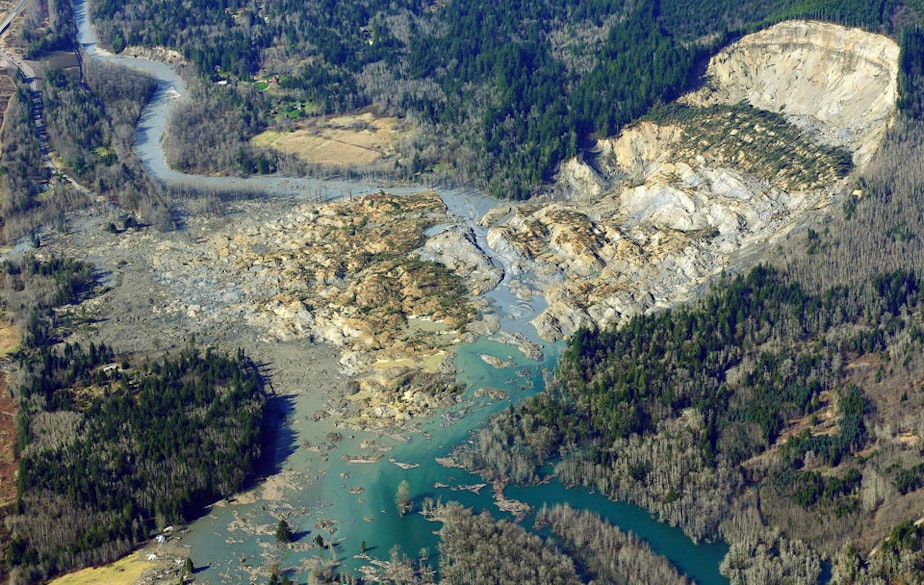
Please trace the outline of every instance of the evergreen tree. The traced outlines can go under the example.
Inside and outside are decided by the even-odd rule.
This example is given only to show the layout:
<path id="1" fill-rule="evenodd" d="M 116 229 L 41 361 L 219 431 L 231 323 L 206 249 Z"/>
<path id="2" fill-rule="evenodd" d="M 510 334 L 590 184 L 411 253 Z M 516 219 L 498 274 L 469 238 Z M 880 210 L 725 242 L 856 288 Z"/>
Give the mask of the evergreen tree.
<path id="1" fill-rule="evenodd" d="M 291 527 L 284 519 L 280 519 L 275 534 L 276 540 L 283 543 L 288 543 L 293 540 L 294 534 Z"/>

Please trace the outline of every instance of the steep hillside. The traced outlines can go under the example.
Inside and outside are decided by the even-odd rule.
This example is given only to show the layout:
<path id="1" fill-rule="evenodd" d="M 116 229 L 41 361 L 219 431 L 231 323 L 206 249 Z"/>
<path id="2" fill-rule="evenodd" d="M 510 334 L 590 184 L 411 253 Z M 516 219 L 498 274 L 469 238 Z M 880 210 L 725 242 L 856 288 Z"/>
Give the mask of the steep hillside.
<path id="1" fill-rule="evenodd" d="M 780 239 L 763 259 L 781 268 L 758 267 L 746 274 L 723 278 L 698 301 L 630 319 L 624 326 L 579 331 L 573 336 L 548 392 L 502 415 L 478 435 L 477 448 L 459 451 L 459 460 L 491 479 L 541 481 L 551 459 L 558 479 L 641 505 L 697 538 L 722 537 L 731 547 L 720 568 L 733 584 L 808 583 L 920 583 L 924 564 L 924 520 L 920 519 L 924 481 L 921 444 L 924 428 L 921 349 L 924 240 L 921 163 L 924 129 L 920 121 L 899 113 L 885 131 L 882 143 L 870 141 L 875 153 L 847 184 L 841 212 L 832 209 L 823 222 Z M 668 126 L 663 115 L 623 134 L 636 157 L 617 159 L 612 166 L 642 182 L 689 147 L 687 119 L 672 110 Z M 767 146 L 748 153 L 742 165 L 758 175 L 766 173 Z M 675 214 L 696 214 L 677 204 Z"/>
<path id="2" fill-rule="evenodd" d="M 404 178 L 426 175 L 475 183 L 501 198 L 526 199 L 552 177 L 558 166 L 594 137 L 612 136 L 655 104 L 675 100 L 696 76 L 698 62 L 732 39 L 784 19 L 819 18 L 899 37 L 902 30 L 921 22 L 922 0 L 772 0 L 765 2 L 721 0 L 478 0 L 300 2 L 289 0 L 197 2 L 178 8 L 172 0 L 90 0 L 102 43 L 116 52 L 166 45 L 190 63 L 187 72 L 206 81 L 186 119 L 193 128 L 176 127 L 189 165 L 203 172 L 254 172 L 252 168 L 290 167 L 286 157 L 252 148 L 247 139 L 265 129 L 303 132 L 320 138 L 324 129 L 300 120 L 320 114 L 351 113 L 364 108 L 409 122 L 410 135 L 377 171 Z"/>
<path id="3" fill-rule="evenodd" d="M 850 199 L 819 228 L 792 235 L 768 256 L 780 269 L 759 266 L 747 274 L 723 279 L 695 303 L 631 319 L 625 326 L 579 331 L 571 340 L 550 391 L 500 417 L 478 435 L 478 448 L 460 454 L 460 459 L 486 476 L 522 481 L 541 481 L 544 461 L 556 459 L 556 477 L 641 505 L 696 537 L 722 536 L 731 547 L 720 569 L 734 584 L 805 583 L 920 583 L 924 561 L 922 437 L 924 433 L 921 292 L 924 288 L 924 223 L 921 168 L 924 125 L 900 114 L 876 156 L 858 178 L 864 197 Z"/>
<path id="4" fill-rule="evenodd" d="M 854 162 L 860 166 L 865 165 L 881 140 L 887 123 L 896 104 L 899 46 L 889 38 L 855 29 L 847 29 L 830 23 L 796 21 L 786 22 L 746 37 L 710 60 L 706 85 L 700 90 L 679 100 L 692 106 L 747 103 L 756 108 L 781 113 L 790 121 L 823 143 L 850 148 L 854 153 Z"/>
<path id="5" fill-rule="evenodd" d="M 544 289 L 549 308 L 533 322 L 545 339 L 558 339 L 583 325 L 619 323 L 634 315 L 692 298 L 707 280 L 748 254 L 755 254 L 839 198 L 850 185 L 849 171 L 865 165 L 877 148 L 895 110 L 898 46 L 887 37 L 818 22 L 786 22 L 742 39 L 712 59 L 704 88 L 681 98 L 677 104 L 654 111 L 646 120 L 624 129 L 616 138 L 598 141 L 594 158 L 585 162 L 575 159 L 563 165 L 556 188 L 570 202 L 521 206 L 485 217 L 491 245 L 523 273 L 538 274 L 537 285 Z"/>

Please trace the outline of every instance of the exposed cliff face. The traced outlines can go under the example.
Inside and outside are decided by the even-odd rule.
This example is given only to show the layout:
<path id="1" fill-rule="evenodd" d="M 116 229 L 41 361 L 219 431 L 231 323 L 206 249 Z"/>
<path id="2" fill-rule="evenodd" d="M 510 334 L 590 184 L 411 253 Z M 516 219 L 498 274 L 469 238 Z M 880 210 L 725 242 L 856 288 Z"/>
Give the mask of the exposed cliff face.
<path id="1" fill-rule="evenodd" d="M 522 301 L 541 289 L 548 306 L 533 322 L 544 339 L 557 340 L 584 325 L 618 323 L 633 315 L 690 299 L 710 278 L 750 251 L 759 251 L 831 201 L 845 187 L 851 162 L 862 165 L 875 150 L 894 105 L 897 50 L 888 39 L 827 25 L 790 22 L 741 41 L 713 59 L 705 88 L 597 145 L 594 156 L 563 163 L 558 187 L 567 201 L 498 206 L 483 216 L 478 226 L 470 225 L 474 210 L 458 216 L 433 192 L 394 196 L 382 193 L 321 204 L 299 203 L 263 214 L 250 207 L 234 220 L 201 227 L 199 239 L 161 238 L 145 230 L 121 235 L 116 245 L 145 256 L 165 299 L 149 298 L 151 314 L 168 319 L 187 318 L 220 331 L 246 322 L 265 340 L 317 339 L 339 347 L 342 370 L 357 377 L 355 424 L 398 424 L 456 398 L 448 345 L 497 330 L 502 316 L 490 313 L 488 293 L 502 282 Z M 535 360 L 542 352 L 519 333 L 502 332 L 497 339 L 517 346 Z"/>
<path id="2" fill-rule="evenodd" d="M 744 254 L 761 249 L 806 220 L 808 214 L 828 205 L 846 187 L 850 169 L 865 165 L 876 150 L 892 114 L 896 98 L 898 46 L 886 37 L 824 23 L 786 22 L 742 39 L 711 59 L 704 87 L 621 132 L 616 138 L 599 141 L 592 165 L 576 160 L 564 163 L 557 187 L 571 201 L 543 206 L 526 205 L 486 216 L 490 245 L 520 273 L 534 275 L 545 292 L 548 308 L 534 322 L 543 338 L 557 339 L 582 325 L 616 323 L 638 313 L 690 299 L 712 277 Z"/>
<path id="3" fill-rule="evenodd" d="M 748 103 L 756 108 L 783 113 L 793 122 L 827 143 L 850 147 L 858 165 L 866 164 L 878 145 L 897 98 L 898 45 L 889 38 L 827 23 L 792 21 L 782 23 L 746 37 L 718 54 L 709 63 L 706 87 L 681 100 L 693 105 Z"/>

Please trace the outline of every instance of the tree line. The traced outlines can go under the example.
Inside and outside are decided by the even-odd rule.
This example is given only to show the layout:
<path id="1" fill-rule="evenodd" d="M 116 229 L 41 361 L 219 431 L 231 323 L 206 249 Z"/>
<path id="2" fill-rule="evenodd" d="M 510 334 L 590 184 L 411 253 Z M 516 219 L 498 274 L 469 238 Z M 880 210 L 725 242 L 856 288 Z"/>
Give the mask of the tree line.
<path id="1" fill-rule="evenodd" d="M 90 264 L 57 257 L 42 260 L 29 257 L 3 263 L 4 302 L 23 320 L 23 344 L 17 355 L 16 390 L 19 398 L 18 433 L 19 463 L 16 512 L 8 521 L 13 532 L 4 557 L 13 582 L 35 582 L 74 568 L 113 561 L 148 539 L 154 530 L 191 520 L 215 500 L 240 490 L 252 477 L 262 451 L 264 398 L 260 376 L 242 351 L 230 356 L 210 349 L 202 353 L 191 343 L 179 353 L 140 363 L 103 344 L 80 345 L 62 341 L 80 314 L 53 309 L 85 299 L 95 286 Z"/>
<path id="2" fill-rule="evenodd" d="M 67 174 L 81 184 L 140 216 L 146 224 L 168 229 L 173 224 L 163 187 L 149 177 L 132 150 L 141 109 L 152 98 L 157 83 L 148 76 L 125 68 L 91 60 L 80 64 L 80 70 L 63 70 L 51 64 L 42 72 L 42 115 L 50 146 L 64 166 Z M 32 97 L 23 85 L 10 101 L 2 138 L 4 148 L 0 160 L 2 176 L 4 236 L 10 240 L 32 233 L 38 226 L 52 222 L 64 227 L 68 213 L 91 203 L 83 190 L 75 187 L 64 177 L 52 177 L 43 163 L 41 148 L 33 121 Z M 52 51 L 76 49 L 76 33 L 72 3 L 64 0 L 49 0 L 34 3 L 27 8 L 22 33 L 28 57 L 40 61 Z"/>
<path id="3" fill-rule="evenodd" d="M 645 507 L 697 539 L 724 538 L 732 547 L 721 570 L 735 582 L 771 583 L 788 576 L 799 582 L 815 582 L 824 560 L 835 564 L 835 583 L 865 582 L 862 577 L 910 575 L 924 560 L 919 542 L 910 537 L 883 551 L 868 565 L 857 560 L 896 527 L 895 518 L 914 516 L 924 482 L 920 452 L 898 440 L 899 429 L 924 433 L 924 398 L 917 383 L 923 370 L 922 261 L 921 176 L 913 162 L 924 135 L 919 122 L 902 115 L 869 168 L 857 179 L 857 194 L 845 194 L 843 209 L 825 223 L 792 236 L 763 266 L 718 281 L 702 299 L 687 306 L 633 318 L 622 327 L 578 331 L 571 340 L 546 391 L 526 403 L 502 413 L 476 435 L 476 447 L 459 453 L 466 465 L 492 479 L 532 482 L 545 478 L 544 464 L 551 462 L 559 478 Z M 875 438 L 879 449 L 864 452 Z"/>
<path id="4" fill-rule="evenodd" d="M 153 530 L 194 519 L 207 505 L 242 488 L 260 457 L 263 398 L 257 376 L 241 354 L 232 358 L 212 351 L 201 354 L 193 349 L 134 369 L 125 361 L 111 371 L 105 366 L 115 357 L 110 348 L 66 346 L 58 352 L 45 347 L 29 364 L 31 383 L 21 389 L 21 453 L 19 475 L 19 515 L 13 518 L 14 528 L 8 561 L 26 582 L 80 566 L 113 561 L 150 537 Z M 56 516 L 65 510 L 84 519 L 62 527 Z M 64 432 L 60 425 L 46 426 L 60 419 L 72 420 Z"/>
<path id="5" fill-rule="evenodd" d="M 152 97 L 156 88 L 156 81 L 148 76 L 125 68 L 91 60 L 84 63 L 83 74 L 79 77 L 59 69 L 48 69 L 45 74 L 44 94 L 49 138 L 56 153 L 82 184 L 117 203 L 125 209 L 138 212 L 145 222 L 163 228 L 171 227 L 170 213 L 163 187 L 147 174 L 133 150 L 136 126 L 143 107 Z"/>
<path id="6" fill-rule="evenodd" d="M 398 176 L 433 171 L 448 177 L 438 163 L 450 162 L 454 178 L 479 184 L 497 197 L 527 198 L 552 176 L 561 160 L 576 154 L 594 137 L 611 135 L 656 104 L 668 103 L 695 82 L 708 55 L 744 34 L 785 18 L 820 18 L 897 36 L 902 44 L 903 107 L 911 108 L 920 61 L 915 17 L 922 8 L 918 0 L 843 1 L 706 2 L 598 0 L 587 2 L 541 0 L 431 4 L 414 0 L 403 0 L 384 7 L 368 1 L 300 3 L 282 0 L 255 3 L 233 0 L 214 3 L 187 3 L 181 11 L 165 0 L 154 2 L 95 2 L 92 7 L 102 40 L 117 50 L 129 45 L 164 45 L 182 52 L 202 79 L 231 81 L 221 91 L 253 102 L 255 127 L 241 126 L 239 100 L 216 100 L 208 131 L 234 141 L 225 160 L 244 173 L 274 171 L 272 161 L 249 154 L 247 139 L 260 128 L 286 128 L 294 104 L 309 104 L 299 115 L 342 112 L 370 106 L 385 114 L 412 117 L 431 137 L 417 149 L 412 144 L 393 170 Z M 244 91 L 257 71 L 278 75 L 278 83 L 261 98 Z M 177 140 L 178 160 L 195 168 L 199 151 Z"/>
<path id="7" fill-rule="evenodd" d="M 42 148 L 34 127 L 32 117 L 32 96 L 27 85 L 18 83 L 16 89 L 8 104 L 0 137 L 4 146 L 0 155 L 0 168 L 4 171 L 0 175 L 0 184 L 3 194 L 0 206 L 4 220 L 4 232 L 8 238 L 20 236 L 26 231 L 16 225 L 14 218 L 32 212 L 39 204 L 36 197 L 49 177 L 48 169 L 43 166 Z"/>

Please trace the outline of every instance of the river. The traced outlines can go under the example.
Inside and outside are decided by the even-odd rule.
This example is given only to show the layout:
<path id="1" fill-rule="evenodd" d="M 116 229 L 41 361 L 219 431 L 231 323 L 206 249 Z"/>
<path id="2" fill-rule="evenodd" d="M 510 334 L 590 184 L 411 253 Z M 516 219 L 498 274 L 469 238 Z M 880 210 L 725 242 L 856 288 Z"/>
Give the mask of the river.
<path id="1" fill-rule="evenodd" d="M 364 546 L 371 557 L 385 560 L 395 545 L 412 558 L 424 551 L 434 560 L 439 539 L 432 533 L 438 527 L 417 514 L 399 517 L 394 501 L 397 484 L 406 479 L 416 504 L 426 497 L 460 501 L 466 506 L 504 516 L 495 506 L 489 486 L 476 493 L 457 488 L 483 482 L 462 470 L 443 467 L 434 460 L 461 443 L 492 414 L 541 390 L 544 370 L 554 368 L 562 344 L 544 344 L 544 361 L 531 361 L 513 347 L 485 338 L 455 348 L 459 380 L 467 385 L 465 402 L 423 423 L 416 432 L 393 436 L 336 429 L 330 420 L 316 420 L 313 415 L 322 404 L 308 392 L 291 397 L 276 452 L 276 473 L 251 491 L 217 505 L 187 529 L 184 538 L 200 571 L 195 575 L 197 583 L 245 583 L 265 581 L 266 567 L 276 563 L 303 584 L 313 559 L 332 556 L 354 571 L 369 561 L 355 558 Z M 170 66 L 145 59 L 117 56 L 100 49 L 87 13 L 86 0 L 74 0 L 79 42 L 85 56 L 147 72 L 159 81 L 152 103 L 145 107 L 137 131 L 135 150 L 150 174 L 170 186 L 329 198 L 378 191 L 375 184 L 267 176 L 235 177 L 206 177 L 181 173 L 167 167 L 161 142 L 172 104 L 188 95 L 183 81 Z M 623 529 L 639 535 L 702 585 L 726 584 L 717 567 L 727 549 L 721 544 L 694 544 L 679 530 L 657 522 L 646 511 L 554 482 L 543 486 L 510 488 L 507 494 L 538 507 L 544 503 L 569 502 L 573 507 L 592 509 Z M 503 330 L 540 342 L 528 321 L 544 308 L 541 295 L 527 302 L 517 299 L 504 282 L 488 295 L 497 309 Z M 473 190 L 440 190 L 450 212 L 469 224 L 486 250 L 485 231 L 476 221 L 496 202 Z M 287 518 L 296 531 L 297 543 L 286 547 L 276 544 L 273 534 L 279 517 Z M 374 464 L 351 463 L 342 459 L 370 452 L 380 448 L 384 459 Z M 507 399 L 474 398 L 476 388 L 494 387 L 505 391 Z M 498 369 L 484 362 L 483 353 L 513 364 Z M 338 544 L 328 551 L 318 550 L 313 541 L 318 536 Z M 346 435 L 329 451 L 327 437 L 334 431 Z M 529 518 L 522 525 L 532 528 Z"/>

